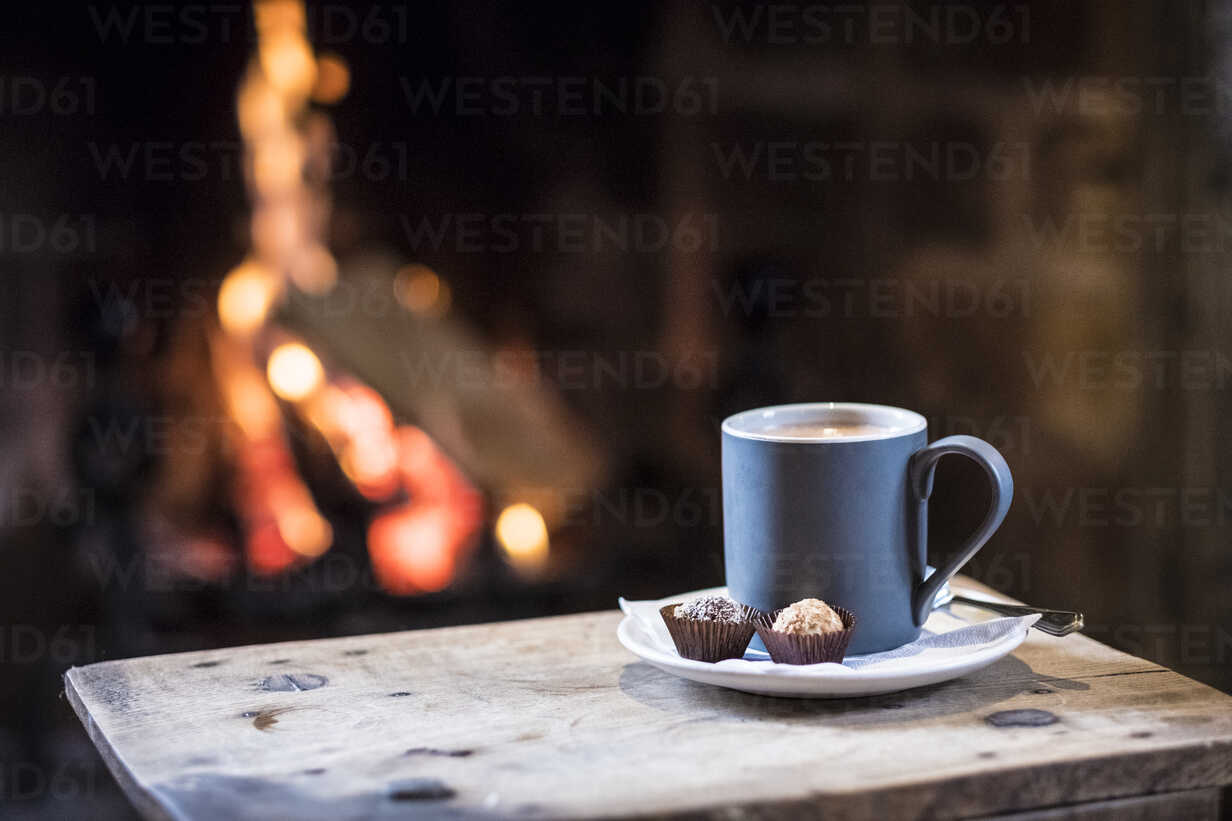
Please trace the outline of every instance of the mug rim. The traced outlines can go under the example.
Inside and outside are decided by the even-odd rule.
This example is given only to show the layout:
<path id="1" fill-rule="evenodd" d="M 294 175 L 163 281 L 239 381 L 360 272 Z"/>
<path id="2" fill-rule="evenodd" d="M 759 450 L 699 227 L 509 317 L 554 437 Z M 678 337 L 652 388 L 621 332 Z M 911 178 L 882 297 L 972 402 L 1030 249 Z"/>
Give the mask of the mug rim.
<path id="1" fill-rule="evenodd" d="M 917 412 L 893 406 L 870 403 L 842 402 L 809 402 L 776 405 L 750 409 L 729 416 L 722 422 L 721 429 L 722 433 L 746 440 L 803 444 L 837 444 L 889 440 L 918 433 L 927 429 L 927 419 Z M 753 417 L 763 419 L 778 412 L 790 410 L 806 412 L 812 410 L 843 410 L 887 412 L 902 416 L 903 428 L 893 428 L 891 433 L 854 436 L 828 439 L 800 436 L 773 435 L 747 430 L 740 430 L 737 426 Z"/>

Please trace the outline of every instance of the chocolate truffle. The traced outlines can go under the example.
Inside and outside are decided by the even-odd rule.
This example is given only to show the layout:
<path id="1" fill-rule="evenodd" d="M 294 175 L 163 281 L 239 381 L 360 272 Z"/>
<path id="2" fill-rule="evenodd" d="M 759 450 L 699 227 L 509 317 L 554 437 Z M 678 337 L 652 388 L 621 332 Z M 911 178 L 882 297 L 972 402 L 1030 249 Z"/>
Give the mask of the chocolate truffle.
<path id="1" fill-rule="evenodd" d="M 676 607 L 673 615 L 679 619 L 688 619 L 698 621 L 709 621 L 739 623 L 746 619 L 746 610 L 731 599 L 724 596 L 703 596 L 681 604 Z"/>
<path id="2" fill-rule="evenodd" d="M 783 609 L 775 619 L 772 629 L 780 632 L 798 635 L 813 635 L 843 631 L 845 628 L 843 621 L 839 614 L 823 601 L 813 598 L 807 598 L 796 602 Z"/>
<path id="3" fill-rule="evenodd" d="M 773 661 L 782 664 L 810 665 L 821 663 L 842 663 L 857 621 L 855 614 L 839 606 L 832 607 L 819 599 L 809 598 L 796 602 L 780 611 L 764 614 L 757 620 L 756 629 Z"/>
<path id="4" fill-rule="evenodd" d="M 754 622 L 755 611 L 724 596 L 702 596 L 686 602 L 663 605 L 660 609 L 660 614 L 681 657 L 697 661 L 714 662 L 743 656 L 756 628 Z"/>

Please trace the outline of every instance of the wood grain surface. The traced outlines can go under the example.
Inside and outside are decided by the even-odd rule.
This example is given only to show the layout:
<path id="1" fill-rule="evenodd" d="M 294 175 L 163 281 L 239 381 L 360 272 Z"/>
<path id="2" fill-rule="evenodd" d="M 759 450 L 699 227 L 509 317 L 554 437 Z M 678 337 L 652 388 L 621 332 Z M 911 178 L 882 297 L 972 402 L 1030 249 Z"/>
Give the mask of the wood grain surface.
<path id="1" fill-rule="evenodd" d="M 110 661 L 67 671 L 66 694 L 112 770 L 138 809 L 149 818 L 524 818 L 557 817 L 957 818 L 1034 811 L 1023 818 L 1083 818 L 1075 804 L 1130 808 L 1134 797 L 1163 814 L 1173 795 L 1192 806 L 1218 804 L 1218 788 L 1232 783 L 1232 698 L 1149 662 L 1121 653 L 1080 635 L 1057 639 L 1035 632 L 1012 656 L 963 679 L 897 694 L 839 701 L 780 699 L 743 694 L 677 679 L 635 659 L 615 639 L 618 611 L 513 622 L 239 648 Z"/>

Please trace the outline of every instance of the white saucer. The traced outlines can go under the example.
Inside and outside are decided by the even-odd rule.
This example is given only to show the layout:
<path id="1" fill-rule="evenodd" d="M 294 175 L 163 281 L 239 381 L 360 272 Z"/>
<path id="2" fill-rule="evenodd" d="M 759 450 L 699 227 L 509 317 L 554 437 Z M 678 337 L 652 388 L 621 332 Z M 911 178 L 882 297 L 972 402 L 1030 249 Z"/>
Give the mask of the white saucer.
<path id="1" fill-rule="evenodd" d="M 620 604 L 626 615 L 618 626 L 617 635 L 623 647 L 659 670 L 693 681 L 761 695 L 809 698 L 834 698 L 868 696 L 899 691 L 954 679 L 988 666 L 1015 650 L 1026 637 L 1029 627 L 1024 627 L 994 642 L 969 648 L 960 648 L 939 658 L 923 656 L 877 664 L 858 670 L 838 664 L 797 666 L 771 663 L 765 653 L 749 649 L 744 659 L 710 663 L 681 658 L 675 651 L 662 650 L 641 620 L 631 615 L 627 602 L 622 599 Z M 654 608 L 702 595 L 726 595 L 726 588 L 712 588 L 673 595 L 654 602 Z M 948 601 L 951 596 L 947 586 L 938 593 L 938 601 Z"/>

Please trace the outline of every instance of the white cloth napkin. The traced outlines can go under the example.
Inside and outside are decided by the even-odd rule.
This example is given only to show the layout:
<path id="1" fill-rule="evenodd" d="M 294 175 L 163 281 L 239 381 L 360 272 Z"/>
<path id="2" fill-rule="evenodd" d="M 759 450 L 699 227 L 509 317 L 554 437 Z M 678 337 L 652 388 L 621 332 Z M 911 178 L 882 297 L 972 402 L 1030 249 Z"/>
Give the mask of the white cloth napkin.
<path id="1" fill-rule="evenodd" d="M 1029 616 L 993 618 L 983 621 L 969 621 L 956 615 L 944 607 L 933 611 L 916 641 L 888 651 L 845 658 L 842 664 L 790 665 L 772 663 L 766 653 L 750 649 L 743 659 L 730 659 L 719 662 L 714 666 L 727 669 L 774 675 L 844 674 L 906 672 L 917 667 L 930 668 L 949 659 L 980 652 L 988 647 L 1028 628 L 1040 618 L 1039 614 Z M 674 645 L 659 612 L 659 608 L 669 600 L 630 601 L 621 597 L 620 608 L 640 626 L 644 640 L 661 652 L 678 655 Z"/>

